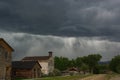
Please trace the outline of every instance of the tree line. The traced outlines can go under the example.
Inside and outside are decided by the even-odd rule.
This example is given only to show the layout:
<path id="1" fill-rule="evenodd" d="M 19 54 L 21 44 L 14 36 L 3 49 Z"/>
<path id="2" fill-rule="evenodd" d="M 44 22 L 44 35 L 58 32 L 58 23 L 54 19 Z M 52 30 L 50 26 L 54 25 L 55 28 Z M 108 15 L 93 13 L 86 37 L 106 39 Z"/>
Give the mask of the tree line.
<path id="1" fill-rule="evenodd" d="M 80 70 L 81 70 L 85 73 L 86 71 L 90 71 L 88 72 L 97 74 L 102 73 L 106 73 L 107 71 L 111 71 L 115 72 L 120 73 L 120 55 L 116 56 L 110 61 L 108 62 L 110 63 L 104 64 L 100 63 L 100 61 L 102 57 L 100 54 L 89 54 L 91 55 L 80 57 L 78 57 L 74 59 L 70 59 L 66 57 L 56 57 L 58 56 L 54 57 L 55 68 L 61 71 L 67 70 L 68 68 L 75 67 Z"/>

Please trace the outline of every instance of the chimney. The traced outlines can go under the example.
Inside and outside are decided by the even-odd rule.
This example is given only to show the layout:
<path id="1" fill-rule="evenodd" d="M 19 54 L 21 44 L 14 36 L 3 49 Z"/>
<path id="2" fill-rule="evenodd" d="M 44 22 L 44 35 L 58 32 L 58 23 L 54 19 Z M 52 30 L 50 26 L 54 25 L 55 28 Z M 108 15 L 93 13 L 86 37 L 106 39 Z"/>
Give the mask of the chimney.
<path id="1" fill-rule="evenodd" d="M 49 57 L 52 57 L 52 53 L 54 52 L 50 51 L 47 53 L 49 53 Z"/>

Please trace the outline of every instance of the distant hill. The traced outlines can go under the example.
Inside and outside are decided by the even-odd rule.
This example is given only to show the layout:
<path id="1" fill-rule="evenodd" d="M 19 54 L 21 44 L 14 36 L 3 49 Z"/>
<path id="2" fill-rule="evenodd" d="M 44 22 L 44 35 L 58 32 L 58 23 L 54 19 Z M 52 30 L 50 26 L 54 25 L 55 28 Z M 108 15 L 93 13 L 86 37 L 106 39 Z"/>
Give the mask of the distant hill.
<path id="1" fill-rule="evenodd" d="M 97 63 L 101 64 L 109 64 L 111 62 L 109 61 L 101 61 Z"/>

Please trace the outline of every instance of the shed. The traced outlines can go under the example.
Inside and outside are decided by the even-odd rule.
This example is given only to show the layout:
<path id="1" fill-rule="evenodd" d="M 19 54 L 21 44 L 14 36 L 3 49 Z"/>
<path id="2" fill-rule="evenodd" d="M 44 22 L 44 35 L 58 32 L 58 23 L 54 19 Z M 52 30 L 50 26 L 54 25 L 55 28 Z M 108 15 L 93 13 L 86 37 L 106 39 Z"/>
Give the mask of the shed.
<path id="1" fill-rule="evenodd" d="M 37 78 L 41 77 L 41 68 L 42 68 L 40 64 L 39 65 L 38 61 L 15 61 L 13 62 L 12 63 L 12 77 L 15 78 Z"/>

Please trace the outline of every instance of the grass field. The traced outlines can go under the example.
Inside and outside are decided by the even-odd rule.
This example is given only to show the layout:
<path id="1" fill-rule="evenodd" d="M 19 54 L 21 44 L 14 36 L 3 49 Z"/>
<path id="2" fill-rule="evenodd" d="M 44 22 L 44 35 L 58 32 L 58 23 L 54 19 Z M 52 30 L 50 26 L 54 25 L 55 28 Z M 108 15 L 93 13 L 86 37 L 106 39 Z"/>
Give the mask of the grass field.
<path id="1" fill-rule="evenodd" d="M 51 77 L 47 77 L 35 79 L 14 79 L 17 80 L 76 80 L 87 77 L 92 76 L 96 76 L 91 74 L 89 75 L 83 75 L 69 76 L 61 76 Z M 104 80 L 110 80 L 112 78 L 117 76 L 120 77 L 120 74 L 112 73 L 114 74 L 105 74 L 105 78 L 107 78 Z"/>
<path id="2" fill-rule="evenodd" d="M 18 80 L 75 80 L 85 77 L 90 76 L 92 75 L 77 75 L 75 76 L 62 76 L 52 77 L 48 77 L 35 79 L 15 79 Z"/>

